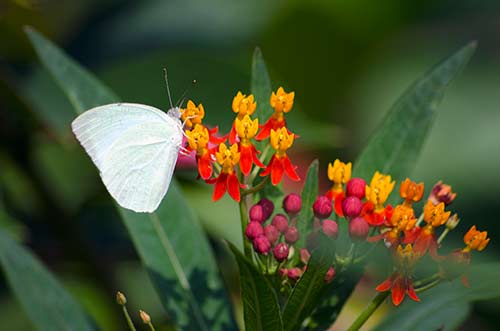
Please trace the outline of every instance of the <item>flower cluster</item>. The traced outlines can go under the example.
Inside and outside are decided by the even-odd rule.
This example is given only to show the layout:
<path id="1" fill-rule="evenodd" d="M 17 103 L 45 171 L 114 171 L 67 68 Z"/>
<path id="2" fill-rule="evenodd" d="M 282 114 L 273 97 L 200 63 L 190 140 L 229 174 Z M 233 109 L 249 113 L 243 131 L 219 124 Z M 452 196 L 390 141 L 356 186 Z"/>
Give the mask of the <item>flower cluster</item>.
<path id="1" fill-rule="evenodd" d="M 218 137 L 218 128 L 211 129 L 202 124 L 205 113 L 202 104 L 196 105 L 193 101 L 189 100 L 186 108 L 181 110 L 181 118 L 185 124 L 185 131 L 187 143 L 187 150 L 195 154 L 199 176 L 209 184 L 215 184 L 213 200 L 217 202 L 227 191 L 234 200 L 239 202 L 241 197 L 240 190 L 246 187 L 245 183 L 252 182 L 260 167 L 264 170 L 260 173 L 260 177 L 270 177 L 272 184 L 276 185 L 280 183 L 284 174 L 294 181 L 301 180 L 287 154 L 287 150 L 292 147 L 295 136 L 286 126 L 284 115 L 292 109 L 294 98 L 294 92 L 287 93 L 281 87 L 270 96 L 270 104 L 275 111 L 264 125 L 259 126 L 258 118 L 251 118 L 258 107 L 253 95 L 245 95 L 240 92 L 237 93 L 232 102 L 232 109 L 236 116 L 233 122 L 230 133 L 226 136 Z M 255 141 L 268 141 L 267 145 L 263 144 L 264 150 L 273 148 L 274 152 L 266 166 L 265 153 L 261 153 L 255 146 Z"/>

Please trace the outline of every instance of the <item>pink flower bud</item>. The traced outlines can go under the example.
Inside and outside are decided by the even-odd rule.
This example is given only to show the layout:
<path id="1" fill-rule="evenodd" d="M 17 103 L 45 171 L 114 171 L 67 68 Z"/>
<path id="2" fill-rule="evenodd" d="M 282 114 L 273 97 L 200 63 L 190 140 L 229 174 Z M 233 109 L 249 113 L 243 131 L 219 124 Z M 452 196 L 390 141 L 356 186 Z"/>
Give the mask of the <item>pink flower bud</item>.
<path id="1" fill-rule="evenodd" d="M 303 248 L 299 251 L 300 256 L 300 260 L 305 264 L 307 264 L 309 260 L 311 255 L 307 249 Z"/>
<path id="2" fill-rule="evenodd" d="M 351 196 L 358 197 L 356 198 L 362 199 L 365 197 L 365 193 L 366 183 L 363 179 L 359 178 L 352 178 L 347 182 L 346 187 L 346 196 L 350 197 Z"/>
<path id="3" fill-rule="evenodd" d="M 259 236 L 264 234 L 264 231 L 262 225 L 258 222 L 250 222 L 247 226 L 245 233 L 246 237 L 250 240 L 252 240 L 258 237 Z"/>
<path id="4" fill-rule="evenodd" d="M 362 207 L 362 203 L 360 199 L 354 196 L 350 196 L 350 197 L 345 198 L 342 203 L 342 208 L 344 216 L 349 219 L 352 219 L 358 216 L 361 211 Z"/>
<path id="5" fill-rule="evenodd" d="M 272 245 L 278 240 L 280 234 L 276 227 L 272 225 L 268 225 L 264 227 L 264 234 L 269 241 Z"/>
<path id="6" fill-rule="evenodd" d="M 325 276 L 324 280 L 326 283 L 330 283 L 334 278 L 336 273 L 333 267 L 330 267 L 327 272 Z"/>
<path id="7" fill-rule="evenodd" d="M 281 262 L 287 259 L 289 252 L 289 247 L 284 243 L 278 243 L 274 248 L 273 252 L 275 259 L 279 262 Z"/>
<path id="8" fill-rule="evenodd" d="M 283 203 L 283 208 L 288 215 L 293 216 L 299 213 L 301 209 L 302 205 L 302 201 L 301 197 L 297 194 L 293 193 L 290 193 L 284 198 Z"/>
<path id="9" fill-rule="evenodd" d="M 285 233 L 285 241 L 290 244 L 294 244 L 300 237 L 300 235 L 297 228 L 293 226 L 290 226 Z"/>
<path id="10" fill-rule="evenodd" d="M 296 267 L 289 269 L 287 275 L 289 279 L 294 280 L 298 280 L 302 274 L 302 270 L 300 268 Z"/>
<path id="11" fill-rule="evenodd" d="M 272 220 L 272 225 L 275 226 L 278 231 L 283 234 L 287 231 L 288 227 L 288 220 L 286 216 L 282 214 L 278 214 L 274 216 Z"/>
<path id="12" fill-rule="evenodd" d="M 323 233 L 327 236 L 331 238 L 336 239 L 338 235 L 338 225 L 335 221 L 331 220 L 324 220 L 322 223 L 322 227 Z"/>
<path id="13" fill-rule="evenodd" d="M 280 268 L 279 271 L 280 276 L 282 277 L 286 277 L 288 274 L 288 269 L 284 268 Z"/>
<path id="14" fill-rule="evenodd" d="M 253 246 L 255 251 L 260 254 L 267 255 L 271 248 L 271 245 L 268 239 L 264 235 L 260 235 L 253 240 Z"/>
<path id="15" fill-rule="evenodd" d="M 273 202 L 268 199 L 264 198 L 263 198 L 257 203 L 262 207 L 263 213 L 263 218 L 265 222 L 273 213 L 274 211 L 274 206 Z"/>
<path id="16" fill-rule="evenodd" d="M 315 216 L 319 218 L 320 219 L 325 219 L 329 217 L 331 215 L 333 207 L 332 206 L 332 202 L 328 197 L 321 195 L 319 196 L 318 196 L 313 205 L 313 209 Z"/>
<path id="17" fill-rule="evenodd" d="M 255 222 L 263 223 L 265 221 L 264 217 L 263 208 L 261 205 L 255 204 L 257 205 L 253 205 L 250 209 L 249 214 L 250 221 Z"/>
<path id="18" fill-rule="evenodd" d="M 441 202 L 444 202 L 446 206 L 447 205 L 451 204 L 454 200 L 456 197 L 456 193 L 453 192 L 451 186 L 446 184 L 443 184 L 440 180 L 439 182 L 435 184 L 428 199 L 429 200 L 435 205 L 437 205 Z"/>
<path id="19" fill-rule="evenodd" d="M 358 240 L 362 241 L 366 239 L 368 235 L 369 231 L 370 228 L 368 223 L 366 222 L 364 218 L 360 217 L 356 217 L 349 222 L 349 234 L 352 240 Z"/>

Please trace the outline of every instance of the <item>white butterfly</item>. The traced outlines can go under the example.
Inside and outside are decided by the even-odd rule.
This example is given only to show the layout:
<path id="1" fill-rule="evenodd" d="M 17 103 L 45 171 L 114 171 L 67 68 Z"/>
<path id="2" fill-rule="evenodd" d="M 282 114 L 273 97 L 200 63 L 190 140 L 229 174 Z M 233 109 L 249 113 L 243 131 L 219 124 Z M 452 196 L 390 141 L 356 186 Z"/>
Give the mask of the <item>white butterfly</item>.
<path id="1" fill-rule="evenodd" d="M 173 107 L 166 113 L 156 108 L 147 105 L 128 103 L 114 103 L 93 108 L 78 116 L 72 123 L 72 129 L 77 138 L 100 171 L 100 175 L 108 191 L 120 206 L 138 212 L 152 212 L 156 210 L 167 191 L 170 183 L 182 143 L 183 133 L 183 126 L 180 120 L 180 107 Z"/>

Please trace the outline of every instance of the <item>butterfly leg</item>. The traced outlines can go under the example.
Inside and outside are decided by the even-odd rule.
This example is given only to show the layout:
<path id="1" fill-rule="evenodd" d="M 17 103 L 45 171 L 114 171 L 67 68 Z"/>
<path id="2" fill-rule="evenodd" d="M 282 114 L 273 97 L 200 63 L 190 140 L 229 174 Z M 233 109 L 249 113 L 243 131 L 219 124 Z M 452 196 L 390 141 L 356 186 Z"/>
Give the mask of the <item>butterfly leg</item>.
<path id="1" fill-rule="evenodd" d="M 189 156 L 191 152 L 192 151 L 190 151 L 186 148 L 182 146 L 179 149 L 180 154 L 184 156 Z"/>

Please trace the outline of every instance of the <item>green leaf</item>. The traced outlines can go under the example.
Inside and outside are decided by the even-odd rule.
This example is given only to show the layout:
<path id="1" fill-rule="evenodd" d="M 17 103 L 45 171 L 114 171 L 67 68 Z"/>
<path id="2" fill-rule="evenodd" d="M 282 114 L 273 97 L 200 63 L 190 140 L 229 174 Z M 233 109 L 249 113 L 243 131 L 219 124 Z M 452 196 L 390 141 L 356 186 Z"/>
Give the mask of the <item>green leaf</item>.
<path id="1" fill-rule="evenodd" d="M 318 160 L 314 160 L 310 165 L 307 172 L 306 178 L 302 192 L 301 196 L 302 198 L 302 208 L 299 215 L 297 225 L 299 232 L 303 234 L 309 232 L 309 229 L 311 229 L 313 224 L 313 213 L 312 206 L 318 194 L 319 189 L 319 185 L 318 172 L 319 164 Z M 297 247 L 303 247 L 305 242 L 305 236 L 302 236 L 299 240 Z"/>
<path id="2" fill-rule="evenodd" d="M 410 175 L 433 123 L 438 105 L 446 89 L 454 79 L 458 76 L 469 61 L 476 48 L 476 43 L 472 42 L 444 61 L 411 85 L 394 105 L 359 156 L 354 164 L 353 175 L 369 181 L 375 170 L 392 175 L 395 180 L 399 181 Z"/>
<path id="3" fill-rule="evenodd" d="M 65 331 L 71 330 L 76 331 L 90 331 L 99 329 L 83 310 L 81 306 L 70 296 L 54 276 L 28 251 L 7 235 L 4 231 L 0 229 L 0 263 L 4 271 L 7 280 L 16 297 L 31 320 L 38 330 Z"/>
<path id="4" fill-rule="evenodd" d="M 325 242 L 320 247 L 314 251 L 307 266 L 307 269 L 293 289 L 284 307 L 283 313 L 284 331 L 292 331 L 299 330 L 303 322 L 312 312 L 318 304 L 320 299 L 325 293 L 324 289 L 328 286 L 324 280 L 326 274 L 334 259 L 334 249 L 331 241 L 324 238 Z"/>
<path id="5" fill-rule="evenodd" d="M 500 263 L 489 263 L 471 267 L 467 275 L 471 284 L 470 289 L 466 287 L 458 280 L 451 282 L 444 283 L 420 295 L 421 302 L 414 302 L 406 299 L 402 306 L 395 310 L 378 326 L 373 330 L 387 331 L 400 330 L 413 331 L 442 330 L 454 330 L 466 317 L 468 313 L 468 303 L 478 300 L 482 300 L 496 298 L 500 297 L 500 288 L 498 285 L 498 280 L 500 276 Z"/>
<path id="6" fill-rule="evenodd" d="M 95 77 L 63 53 L 59 48 L 49 41 L 35 30 L 30 27 L 25 27 L 25 31 L 43 64 L 51 74 L 60 86 L 74 107 L 77 113 L 81 113 L 86 110 L 101 105 L 119 101 L 119 99 L 108 87 L 103 84 Z"/>
<path id="7" fill-rule="evenodd" d="M 172 181 L 168 192 L 157 211 L 151 214 L 136 213 L 117 207 L 119 211 L 143 263 L 146 267 L 164 305 L 171 318 L 184 330 L 232 330 L 236 328 L 228 298 L 222 283 L 214 257 L 207 239 L 195 215 L 186 202 L 180 191 L 176 182 Z M 106 87 L 90 74 L 69 58 L 53 44 L 32 29 L 26 30 L 39 56 L 69 98 L 77 113 L 102 103 L 117 102 L 118 98 Z"/>
<path id="8" fill-rule="evenodd" d="M 281 315 L 277 296 L 273 288 L 270 283 L 242 253 L 232 244 L 228 243 L 229 247 L 235 256 L 240 272 L 240 280 L 244 312 L 245 331 L 278 331 L 283 330 Z"/>
<path id="9" fill-rule="evenodd" d="M 273 112 L 269 102 L 272 91 L 271 83 L 266 64 L 265 64 L 261 50 L 257 47 L 254 51 L 252 63 L 251 78 L 251 92 L 254 96 L 257 106 L 256 114 L 259 120 L 259 124 L 263 124 Z"/>

